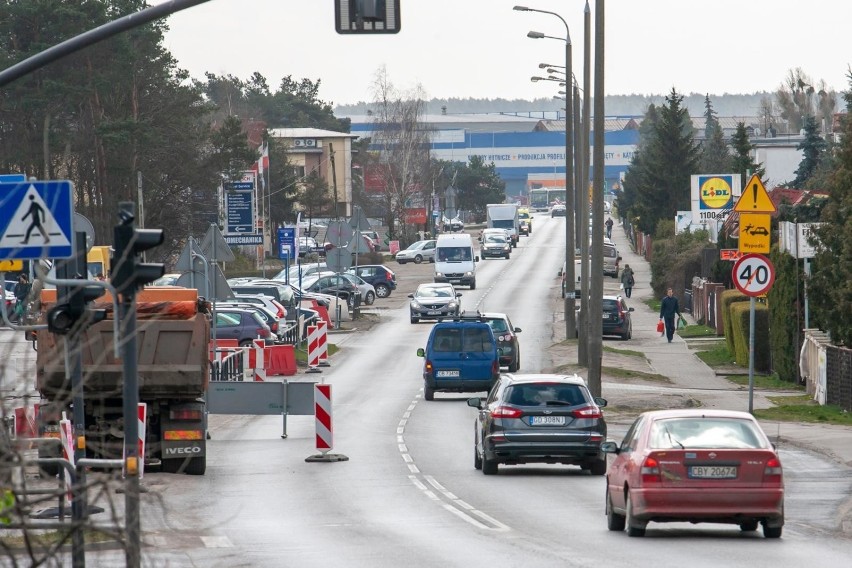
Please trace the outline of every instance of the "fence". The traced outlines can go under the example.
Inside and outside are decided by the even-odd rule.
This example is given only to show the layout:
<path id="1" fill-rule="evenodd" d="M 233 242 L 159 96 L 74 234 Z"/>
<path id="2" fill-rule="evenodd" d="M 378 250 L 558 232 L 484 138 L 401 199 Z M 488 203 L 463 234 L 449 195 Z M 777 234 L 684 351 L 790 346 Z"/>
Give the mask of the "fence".
<path id="1" fill-rule="evenodd" d="M 801 351 L 799 361 L 802 378 L 806 381 L 807 391 L 815 400 L 821 404 L 835 405 L 847 411 L 852 411 L 852 349 L 832 345 L 827 334 L 820 330 L 805 330 L 805 337 Z"/>

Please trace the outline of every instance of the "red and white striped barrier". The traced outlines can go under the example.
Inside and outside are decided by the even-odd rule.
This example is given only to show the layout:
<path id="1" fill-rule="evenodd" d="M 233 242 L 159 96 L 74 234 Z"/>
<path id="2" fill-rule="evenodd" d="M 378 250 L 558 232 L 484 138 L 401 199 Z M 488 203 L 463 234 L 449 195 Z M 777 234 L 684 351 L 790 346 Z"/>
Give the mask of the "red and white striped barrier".
<path id="1" fill-rule="evenodd" d="M 319 356 L 319 366 L 328 367 L 331 365 L 328 361 L 327 338 L 328 326 L 328 322 L 324 321 L 317 321 L 317 327 L 319 328 L 321 349 Z"/>
<path id="2" fill-rule="evenodd" d="M 261 382 L 265 381 L 267 377 L 265 365 L 266 356 L 264 351 L 265 347 L 265 340 L 253 340 L 253 346 L 250 350 L 247 358 L 249 367 L 254 370 L 254 381 Z"/>
<path id="3" fill-rule="evenodd" d="M 33 406 L 21 407 L 14 409 L 14 436 L 20 438 L 34 438 L 38 436 L 36 422 L 38 414 L 39 404 L 34 404 Z"/>
<path id="4" fill-rule="evenodd" d="M 66 412 L 62 412 L 62 418 L 59 422 L 60 438 L 63 458 L 69 462 L 74 468 L 75 464 L 74 439 L 72 422 L 66 418 Z M 67 498 L 69 501 L 73 500 L 72 485 L 71 481 L 68 476 L 63 467 L 64 477 L 67 487 Z"/>
<path id="5" fill-rule="evenodd" d="M 147 403 L 142 402 L 138 404 L 137 412 L 138 418 L 138 434 L 139 478 L 142 479 L 144 475 L 145 451 L 145 444 L 147 425 Z"/>
<path id="6" fill-rule="evenodd" d="M 331 385 L 327 384 L 316 384 L 314 389 L 315 399 L 315 417 L 316 439 L 316 449 L 324 455 L 332 449 L 333 445 L 333 429 L 331 395 Z"/>
<path id="7" fill-rule="evenodd" d="M 308 372 L 322 372 L 318 368 L 321 357 L 321 352 L 325 350 L 325 335 L 321 333 L 319 325 L 312 325 L 307 327 L 308 333 Z"/>

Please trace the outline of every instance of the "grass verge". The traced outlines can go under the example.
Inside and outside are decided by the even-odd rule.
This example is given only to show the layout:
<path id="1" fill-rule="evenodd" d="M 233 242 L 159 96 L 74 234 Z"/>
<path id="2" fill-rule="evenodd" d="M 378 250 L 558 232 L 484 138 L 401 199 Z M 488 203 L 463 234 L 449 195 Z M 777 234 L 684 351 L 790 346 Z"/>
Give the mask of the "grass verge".
<path id="1" fill-rule="evenodd" d="M 669 378 L 659 374 L 612 367 L 607 367 L 605 366 L 601 368 L 602 373 L 615 378 L 636 378 L 648 381 L 663 383 L 669 383 L 671 382 Z"/>
<path id="2" fill-rule="evenodd" d="M 696 352 L 696 356 L 700 358 L 704 362 L 711 367 L 718 367 L 728 365 L 734 365 L 735 361 L 733 356 L 730 352 L 726 342 L 707 350 Z"/>
<path id="3" fill-rule="evenodd" d="M 830 405 L 819 405 L 808 395 L 792 397 L 769 397 L 770 401 L 777 405 L 775 408 L 754 410 L 755 417 L 765 420 L 771 420 L 829 424 L 848 426 L 852 426 L 852 414 L 836 406 Z"/>
<path id="4" fill-rule="evenodd" d="M 654 298 L 650 298 L 643 301 L 653 312 L 659 314 L 661 307 L 661 300 Z"/>
<path id="5" fill-rule="evenodd" d="M 603 351 L 613 353 L 634 357 L 638 357 L 643 359 L 647 359 L 646 358 L 644 353 L 632 350 L 622 349 L 615 348 L 604 345 L 602 348 Z"/>
<path id="6" fill-rule="evenodd" d="M 793 382 L 781 380 L 776 374 L 768 375 L 762 375 L 754 374 L 754 381 L 755 387 L 764 390 L 785 390 L 804 391 L 804 387 Z M 749 379 L 747 374 L 737 374 L 733 375 L 728 375 L 726 379 L 736 384 L 741 385 L 748 386 Z"/>
<path id="7" fill-rule="evenodd" d="M 716 337 L 716 329 L 703 325 L 688 325 L 688 326 L 675 332 L 681 337 L 684 338 L 707 337 Z M 720 338 L 724 340 L 724 337 Z"/>
<path id="8" fill-rule="evenodd" d="M 307 352 L 299 349 L 294 349 L 295 356 L 296 362 L 298 367 L 307 367 Z M 337 353 L 340 349 L 336 344 L 328 343 L 327 346 L 327 352 L 329 357 Z"/>

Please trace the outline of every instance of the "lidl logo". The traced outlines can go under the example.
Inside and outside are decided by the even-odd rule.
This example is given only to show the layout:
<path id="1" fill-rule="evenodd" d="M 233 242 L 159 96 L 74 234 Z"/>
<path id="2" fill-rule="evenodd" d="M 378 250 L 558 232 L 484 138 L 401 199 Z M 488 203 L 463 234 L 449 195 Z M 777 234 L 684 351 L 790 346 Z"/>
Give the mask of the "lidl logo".
<path id="1" fill-rule="evenodd" d="M 722 177 L 711 177 L 702 180 L 699 193 L 701 202 L 701 209 L 723 209 L 729 206 L 732 199 L 732 191 L 731 186 L 728 180 Z"/>

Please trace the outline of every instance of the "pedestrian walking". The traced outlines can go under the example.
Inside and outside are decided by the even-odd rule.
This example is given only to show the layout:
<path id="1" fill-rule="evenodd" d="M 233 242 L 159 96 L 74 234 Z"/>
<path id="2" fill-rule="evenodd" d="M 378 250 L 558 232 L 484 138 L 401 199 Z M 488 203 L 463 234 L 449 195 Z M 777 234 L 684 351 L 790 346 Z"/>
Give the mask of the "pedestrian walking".
<path id="1" fill-rule="evenodd" d="M 605 223 L 606 229 L 606 236 L 611 239 L 613 223 L 611 217 L 608 217 Z"/>
<path id="2" fill-rule="evenodd" d="M 621 281 L 623 289 L 627 298 L 630 298 L 632 293 L 632 289 L 635 283 L 634 274 L 633 269 L 626 263 L 621 275 Z"/>
<path id="3" fill-rule="evenodd" d="M 27 275 L 22 273 L 18 276 L 18 281 L 14 287 L 13 292 L 16 299 L 16 303 L 14 312 L 16 321 L 20 322 L 23 317 L 26 307 L 26 302 L 31 290 L 31 284 L 29 283 Z"/>
<path id="4" fill-rule="evenodd" d="M 667 290 L 667 295 L 661 300 L 660 320 L 665 322 L 665 332 L 669 343 L 672 342 L 674 332 L 676 328 L 675 319 L 675 315 L 681 318 L 678 299 L 673 294 L 673 290 L 670 286 Z"/>

